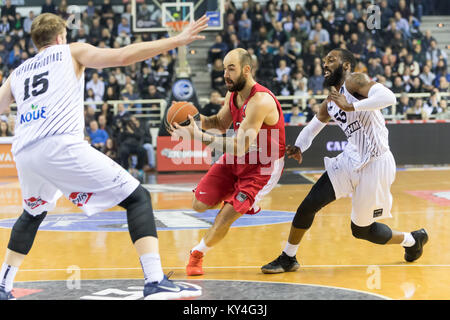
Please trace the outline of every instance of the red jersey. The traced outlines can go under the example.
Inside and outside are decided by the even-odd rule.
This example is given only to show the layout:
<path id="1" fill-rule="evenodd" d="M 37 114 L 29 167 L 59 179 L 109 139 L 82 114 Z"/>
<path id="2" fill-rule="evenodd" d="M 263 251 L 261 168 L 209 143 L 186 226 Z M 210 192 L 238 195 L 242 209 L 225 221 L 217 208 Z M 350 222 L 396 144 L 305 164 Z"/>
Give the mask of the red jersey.
<path id="1" fill-rule="evenodd" d="M 253 164 L 266 165 L 270 166 L 274 161 L 284 157 L 285 151 L 285 125 L 283 112 L 280 103 L 272 92 L 269 89 L 257 83 L 252 87 L 250 94 L 244 102 L 241 108 L 238 108 L 235 103 L 236 92 L 231 93 L 229 104 L 233 122 L 233 127 L 236 133 L 245 116 L 246 108 L 249 100 L 250 100 L 256 92 L 266 92 L 272 96 L 276 103 L 279 116 L 278 122 L 274 125 L 270 126 L 263 123 L 256 139 L 252 144 L 245 156 L 245 163 L 243 163 L 243 159 L 239 159 L 235 157 L 237 164 Z"/>

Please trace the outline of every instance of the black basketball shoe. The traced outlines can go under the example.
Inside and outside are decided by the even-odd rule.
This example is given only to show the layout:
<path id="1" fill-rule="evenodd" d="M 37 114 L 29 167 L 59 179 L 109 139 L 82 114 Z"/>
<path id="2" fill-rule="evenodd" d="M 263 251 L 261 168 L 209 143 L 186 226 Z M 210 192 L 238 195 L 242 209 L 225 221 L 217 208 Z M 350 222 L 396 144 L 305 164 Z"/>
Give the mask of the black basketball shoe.
<path id="1" fill-rule="evenodd" d="M 412 262 L 420 258 L 423 252 L 423 246 L 427 243 L 428 239 L 428 236 L 426 231 L 422 227 L 422 229 L 415 231 L 411 232 L 411 234 L 415 240 L 417 242 L 411 247 L 405 247 L 405 253 L 404 257 L 407 262 Z"/>
<path id="2" fill-rule="evenodd" d="M 296 271 L 300 266 L 298 262 L 297 261 L 296 256 L 292 257 L 288 256 L 285 252 L 281 252 L 283 253 L 277 258 L 273 261 L 261 267 L 262 272 L 266 274 L 271 274 Z"/>

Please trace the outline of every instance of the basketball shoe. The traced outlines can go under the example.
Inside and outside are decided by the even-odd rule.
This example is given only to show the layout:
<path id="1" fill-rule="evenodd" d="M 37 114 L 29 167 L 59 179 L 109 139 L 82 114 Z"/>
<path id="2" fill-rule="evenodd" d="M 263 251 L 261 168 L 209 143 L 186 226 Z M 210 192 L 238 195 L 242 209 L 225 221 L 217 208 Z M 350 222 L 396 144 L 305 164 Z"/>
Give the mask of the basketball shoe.
<path id="1" fill-rule="evenodd" d="M 12 291 L 6 292 L 5 289 L 0 287 L 0 300 L 16 300 L 16 299 L 11 292 Z"/>
<path id="2" fill-rule="evenodd" d="M 426 231 L 422 227 L 422 229 L 416 231 L 412 231 L 411 234 L 415 240 L 415 244 L 411 247 L 405 247 L 405 253 L 404 257 L 407 262 L 412 262 L 420 258 L 423 252 L 423 246 L 427 243 L 428 239 L 428 236 Z"/>
<path id="3" fill-rule="evenodd" d="M 168 277 L 170 277 L 171 273 L 168 276 L 164 275 L 164 279 L 159 282 L 146 283 L 144 287 L 144 300 L 169 300 L 187 298 L 197 297 L 201 295 L 202 291 L 201 287 L 196 285 L 184 282 L 177 282 L 169 280 Z"/>
<path id="4" fill-rule="evenodd" d="M 298 262 L 297 261 L 296 256 L 290 257 L 285 252 L 281 252 L 283 253 L 277 258 L 273 261 L 265 265 L 261 268 L 262 272 L 267 274 L 271 274 L 296 271 L 300 266 Z"/>
<path id="5" fill-rule="evenodd" d="M 190 253 L 189 263 L 186 267 L 186 273 L 188 276 L 203 275 L 204 273 L 202 267 L 203 253 L 199 251 L 195 250 L 194 251 Z"/>

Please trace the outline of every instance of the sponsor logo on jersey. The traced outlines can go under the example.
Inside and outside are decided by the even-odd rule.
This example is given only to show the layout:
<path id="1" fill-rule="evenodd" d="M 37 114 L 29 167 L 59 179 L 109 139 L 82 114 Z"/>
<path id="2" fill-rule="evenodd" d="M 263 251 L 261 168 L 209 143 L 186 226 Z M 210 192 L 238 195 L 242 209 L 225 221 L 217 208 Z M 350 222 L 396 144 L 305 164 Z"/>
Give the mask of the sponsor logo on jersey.
<path id="1" fill-rule="evenodd" d="M 74 192 L 70 194 L 69 199 L 70 201 L 78 207 L 81 207 L 86 204 L 90 199 L 93 194 L 93 193 L 78 192 Z"/>
<path id="2" fill-rule="evenodd" d="M 34 209 L 40 206 L 41 205 L 45 205 L 47 202 L 40 197 L 36 198 L 34 197 L 32 197 L 28 199 L 24 199 L 25 204 L 29 207 L 29 208 Z"/>
<path id="3" fill-rule="evenodd" d="M 351 123 L 350 123 L 344 131 L 344 132 L 348 138 L 349 137 L 353 134 L 351 133 L 353 133 L 358 130 L 361 129 L 361 123 L 360 125 L 359 121 L 355 121 Z"/>
<path id="4" fill-rule="evenodd" d="M 31 111 L 21 115 L 20 120 L 20 124 L 27 123 L 37 120 L 42 119 L 46 119 L 46 106 L 40 107 L 36 105 L 32 104 L 31 107 Z"/>

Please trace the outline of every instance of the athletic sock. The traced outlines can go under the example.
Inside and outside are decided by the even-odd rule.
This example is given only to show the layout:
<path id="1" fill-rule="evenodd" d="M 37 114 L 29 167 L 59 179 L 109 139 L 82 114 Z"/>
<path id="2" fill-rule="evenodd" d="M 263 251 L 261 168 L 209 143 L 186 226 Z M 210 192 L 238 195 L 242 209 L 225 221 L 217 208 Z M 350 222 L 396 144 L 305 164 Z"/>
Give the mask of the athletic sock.
<path id="1" fill-rule="evenodd" d="M 407 232 L 404 232 L 404 239 L 401 244 L 404 247 L 412 247 L 416 242 L 411 233 Z"/>
<path id="2" fill-rule="evenodd" d="M 6 293 L 7 292 L 11 291 L 13 287 L 13 282 L 16 274 L 18 270 L 18 267 L 12 266 L 5 263 L 3 263 L 2 268 L 0 274 L 0 288 L 4 289 Z"/>
<path id="3" fill-rule="evenodd" d="M 288 256 L 293 257 L 296 255 L 299 245 L 293 245 L 288 242 L 286 242 L 286 245 L 283 251 L 288 255 Z"/>
<path id="4" fill-rule="evenodd" d="M 162 270 L 160 255 L 156 253 L 148 253 L 141 256 L 140 259 L 141 264 L 144 274 L 145 279 L 145 283 L 154 282 L 159 282 L 164 279 L 164 274 Z"/>
<path id="5" fill-rule="evenodd" d="M 202 238 L 199 244 L 192 249 L 191 252 L 195 251 L 199 251 L 203 253 L 204 254 L 212 248 L 207 246 L 206 245 L 203 238 Z"/>

